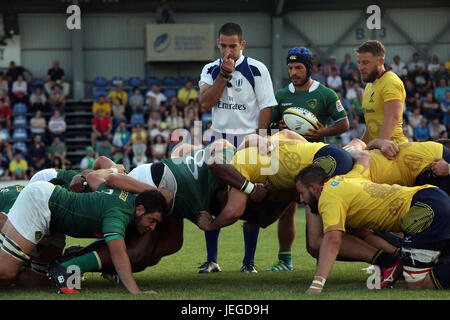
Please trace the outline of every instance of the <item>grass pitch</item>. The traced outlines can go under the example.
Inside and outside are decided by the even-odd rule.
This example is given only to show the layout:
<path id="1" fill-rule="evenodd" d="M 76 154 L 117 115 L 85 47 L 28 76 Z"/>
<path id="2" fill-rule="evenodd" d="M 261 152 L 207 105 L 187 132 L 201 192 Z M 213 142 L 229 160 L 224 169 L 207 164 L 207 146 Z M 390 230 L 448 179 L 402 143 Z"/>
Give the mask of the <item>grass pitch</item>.
<path id="1" fill-rule="evenodd" d="M 102 278 L 99 273 L 87 273 L 81 285 L 81 293 L 76 295 L 58 295 L 55 288 L 40 289 L 0 288 L 0 300 L 164 300 L 312 300 L 446 300 L 450 299 L 450 291 L 436 291 L 432 290 L 416 291 L 407 290 L 403 282 L 399 282 L 394 289 L 376 290 L 368 290 L 365 283 L 369 275 L 361 269 L 369 266 L 365 263 L 349 262 L 337 262 L 334 267 L 321 294 L 311 295 L 305 293 L 311 282 L 314 274 L 316 260 L 310 257 L 305 248 L 305 225 L 304 208 L 298 208 L 296 215 L 297 236 L 293 248 L 293 258 L 294 270 L 287 272 L 265 272 L 264 269 L 271 266 L 278 258 L 277 223 L 260 230 L 255 260 L 258 273 L 249 275 L 240 272 L 244 249 L 241 221 L 223 229 L 220 233 L 218 259 L 223 272 L 211 274 L 196 274 L 197 268 L 206 258 L 204 233 L 188 220 L 184 221 L 184 241 L 182 249 L 175 254 L 164 258 L 157 265 L 134 275 L 141 290 L 155 290 L 159 294 L 130 295 L 124 287 L 115 285 Z M 91 240 L 68 238 L 68 244 L 88 244 Z"/>

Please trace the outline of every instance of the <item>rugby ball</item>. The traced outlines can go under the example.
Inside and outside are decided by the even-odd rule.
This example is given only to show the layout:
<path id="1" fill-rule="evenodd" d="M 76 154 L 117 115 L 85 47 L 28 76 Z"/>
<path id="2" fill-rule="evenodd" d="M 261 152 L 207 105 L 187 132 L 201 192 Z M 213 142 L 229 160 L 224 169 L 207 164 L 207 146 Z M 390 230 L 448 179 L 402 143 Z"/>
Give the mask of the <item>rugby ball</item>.
<path id="1" fill-rule="evenodd" d="M 290 130 L 294 131 L 299 134 L 302 135 L 306 134 L 310 128 L 313 129 L 318 129 L 318 120 L 316 116 L 311 112 L 303 108 L 299 107 L 292 107 L 285 110 L 283 114 L 283 119 L 285 123 Z"/>

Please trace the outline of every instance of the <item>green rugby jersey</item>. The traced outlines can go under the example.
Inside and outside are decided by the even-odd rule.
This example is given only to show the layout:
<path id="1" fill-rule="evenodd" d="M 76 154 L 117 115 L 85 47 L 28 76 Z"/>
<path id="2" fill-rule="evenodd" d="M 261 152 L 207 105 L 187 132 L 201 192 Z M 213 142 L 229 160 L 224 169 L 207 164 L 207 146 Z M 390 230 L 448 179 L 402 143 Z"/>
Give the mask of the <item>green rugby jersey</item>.
<path id="1" fill-rule="evenodd" d="M 335 121 L 347 118 L 347 114 L 340 101 L 335 91 L 323 85 L 316 81 L 314 81 L 309 90 L 301 91 L 296 91 L 292 83 L 287 87 L 280 89 L 275 92 L 275 97 L 279 105 L 273 108 L 271 122 L 279 124 L 278 123 L 282 118 L 285 110 L 291 107 L 301 107 L 315 114 L 317 118 L 322 125 L 326 126 L 330 118 Z M 311 140 L 311 142 L 325 142 L 325 137 L 315 140 Z"/>
<path id="2" fill-rule="evenodd" d="M 49 200 L 49 206 L 51 213 L 51 218 L 50 229 L 77 238 L 103 238 L 107 241 L 114 239 L 120 238 L 124 239 L 127 226 L 132 222 L 135 214 L 135 202 L 136 196 L 125 191 L 111 189 L 103 182 L 96 192 L 84 193 L 73 193 L 57 185 Z"/>
<path id="3" fill-rule="evenodd" d="M 82 172 L 82 170 L 69 170 L 57 169 L 57 178 L 60 178 L 65 180 L 67 182 L 62 187 L 66 189 L 69 189 L 69 186 L 73 178 L 73 177 Z"/>
<path id="4" fill-rule="evenodd" d="M 220 186 L 224 186 L 223 182 L 215 177 L 213 173 L 209 170 L 206 162 L 210 158 L 209 148 L 197 150 L 179 158 L 163 159 L 162 162 L 169 167 L 170 171 L 174 174 L 177 184 L 177 191 L 174 200 L 174 208 L 171 217 L 176 218 L 185 218 L 196 224 L 197 223 L 200 211 L 204 210 L 209 212 L 212 198 Z M 229 150 L 225 150 L 223 154 L 227 162 L 231 161 L 234 155 L 235 151 Z"/>
<path id="5" fill-rule="evenodd" d="M 11 208 L 19 195 L 19 193 L 23 190 L 24 186 L 20 185 L 15 185 L 6 187 L 0 189 L 0 212 L 2 212 L 6 214 L 8 214 Z"/>

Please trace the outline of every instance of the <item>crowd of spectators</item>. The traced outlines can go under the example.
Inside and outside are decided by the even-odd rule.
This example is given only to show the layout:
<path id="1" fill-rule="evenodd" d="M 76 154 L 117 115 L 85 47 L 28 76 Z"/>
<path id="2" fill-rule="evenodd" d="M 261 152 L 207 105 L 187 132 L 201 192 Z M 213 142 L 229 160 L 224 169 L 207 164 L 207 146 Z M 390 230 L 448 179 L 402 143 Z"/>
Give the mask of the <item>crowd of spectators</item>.
<path id="1" fill-rule="evenodd" d="M 450 131 L 450 61 L 441 64 L 437 56 L 433 56 L 429 63 L 422 61 L 418 53 L 413 53 L 410 63 L 404 63 L 398 55 L 394 56 L 392 64 L 385 64 L 386 69 L 397 74 L 404 83 L 406 94 L 403 116 L 403 126 L 404 132 L 409 141 L 421 141 L 436 140 L 442 138 L 448 138 Z M 335 56 L 330 56 L 328 61 L 324 66 L 319 63 L 317 56 L 313 56 L 312 78 L 331 88 L 336 91 L 349 117 L 350 127 L 349 131 L 337 137 L 328 138 L 329 143 L 343 146 L 353 138 L 360 138 L 364 132 L 365 124 L 362 106 L 365 85 L 361 79 L 357 64 L 351 60 L 351 54 L 346 54 L 343 63 L 337 64 Z"/>

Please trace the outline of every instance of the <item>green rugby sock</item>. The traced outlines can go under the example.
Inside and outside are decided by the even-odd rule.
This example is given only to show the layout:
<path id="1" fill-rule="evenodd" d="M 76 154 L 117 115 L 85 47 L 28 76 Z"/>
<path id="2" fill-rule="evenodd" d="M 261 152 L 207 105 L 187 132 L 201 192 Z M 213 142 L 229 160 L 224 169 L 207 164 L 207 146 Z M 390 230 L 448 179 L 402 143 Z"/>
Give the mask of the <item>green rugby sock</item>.
<path id="1" fill-rule="evenodd" d="M 292 250 L 290 249 L 286 250 L 280 250 L 278 254 L 278 259 L 287 262 L 291 262 L 292 258 Z"/>
<path id="2" fill-rule="evenodd" d="M 71 265 L 75 265 L 79 267 L 80 269 L 80 273 L 82 274 L 86 272 L 93 272 L 101 270 L 101 261 L 96 251 L 94 251 L 89 253 L 82 256 L 76 257 L 73 258 L 62 263 L 60 264 L 66 268 L 70 266 Z"/>

